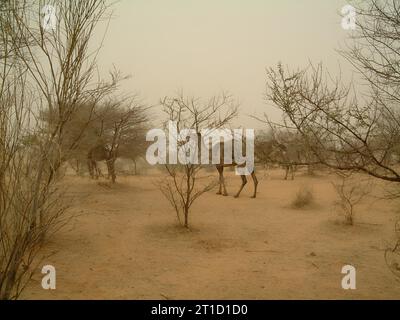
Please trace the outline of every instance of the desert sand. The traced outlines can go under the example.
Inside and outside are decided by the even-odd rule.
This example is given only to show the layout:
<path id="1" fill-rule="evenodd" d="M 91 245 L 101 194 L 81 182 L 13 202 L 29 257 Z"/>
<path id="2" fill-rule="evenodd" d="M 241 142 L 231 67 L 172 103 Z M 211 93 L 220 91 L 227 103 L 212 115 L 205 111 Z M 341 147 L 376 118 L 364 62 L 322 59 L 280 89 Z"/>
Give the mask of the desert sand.
<path id="1" fill-rule="evenodd" d="M 28 299 L 356 299 L 400 299 L 400 280 L 391 273 L 384 260 L 384 250 L 395 241 L 394 225 L 399 218 L 396 202 L 380 200 L 373 195 L 380 192 L 379 186 L 357 209 L 354 226 L 343 225 L 334 205 L 336 197 L 331 181 L 336 178 L 324 172 L 311 177 L 302 172 L 298 173 L 294 181 L 283 181 L 283 170 L 275 169 L 268 171 L 260 170 L 258 174 L 260 182 L 257 199 L 251 199 L 252 183 L 247 184 L 239 200 L 231 197 L 240 184 L 240 178 L 229 172 L 227 180 L 230 197 L 216 196 L 215 190 L 200 197 L 194 205 L 190 218 L 191 230 L 186 230 L 179 226 L 174 212 L 155 184 L 160 177 L 160 172 L 153 172 L 145 176 L 119 177 L 116 186 L 109 187 L 106 180 L 94 181 L 84 177 L 66 177 L 69 188 L 68 197 L 72 197 L 70 214 L 75 215 L 70 223 L 45 246 L 44 253 L 49 256 L 40 262 L 40 266 L 50 264 L 57 268 L 57 290 L 43 290 L 41 286 L 42 275 L 38 269 L 21 298 Z M 303 209 L 293 209 L 290 204 L 299 188 L 307 186 L 313 190 L 315 204 Z M 342 266 L 352 264 L 357 270 L 357 290 L 345 290 L 341 288 Z"/>

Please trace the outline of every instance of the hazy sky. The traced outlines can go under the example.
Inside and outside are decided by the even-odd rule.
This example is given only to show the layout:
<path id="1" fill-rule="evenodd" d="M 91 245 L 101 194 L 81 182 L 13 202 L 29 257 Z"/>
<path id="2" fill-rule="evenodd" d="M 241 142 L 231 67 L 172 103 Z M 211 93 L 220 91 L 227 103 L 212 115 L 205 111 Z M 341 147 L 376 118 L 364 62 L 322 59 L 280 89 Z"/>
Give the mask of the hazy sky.
<path id="1" fill-rule="evenodd" d="M 340 9 L 347 1 L 331 0 L 122 0 L 114 6 L 114 15 L 100 57 L 101 70 L 108 71 L 114 65 L 125 73 L 133 76 L 123 84 L 124 91 L 138 92 L 147 104 L 156 104 L 160 98 L 166 95 L 172 95 L 182 88 L 186 94 L 204 97 L 214 95 L 224 90 L 231 92 L 241 103 L 240 118 L 239 124 L 250 128 L 260 128 L 260 124 L 248 115 L 261 115 L 264 111 L 276 117 L 277 113 L 263 101 L 266 80 L 265 67 L 274 66 L 280 61 L 289 67 L 306 66 L 308 61 L 323 62 L 335 73 L 341 63 L 344 74 L 350 74 L 350 69 L 335 51 L 348 35 L 341 27 Z"/>

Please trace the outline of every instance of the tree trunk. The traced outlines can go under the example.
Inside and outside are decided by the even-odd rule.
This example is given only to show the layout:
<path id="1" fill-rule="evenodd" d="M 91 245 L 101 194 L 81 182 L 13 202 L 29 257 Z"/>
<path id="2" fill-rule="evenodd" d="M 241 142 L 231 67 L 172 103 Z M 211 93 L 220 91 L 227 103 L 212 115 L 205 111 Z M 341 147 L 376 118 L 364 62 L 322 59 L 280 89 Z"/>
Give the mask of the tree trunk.
<path id="1" fill-rule="evenodd" d="M 135 159 L 133 160 L 134 164 L 134 175 L 137 175 L 137 163 Z"/>
<path id="2" fill-rule="evenodd" d="M 186 208 L 184 210 L 185 221 L 184 222 L 184 227 L 188 229 L 189 227 L 189 220 L 188 222 L 189 218 L 188 220 L 189 216 L 189 210 L 190 209 Z"/>

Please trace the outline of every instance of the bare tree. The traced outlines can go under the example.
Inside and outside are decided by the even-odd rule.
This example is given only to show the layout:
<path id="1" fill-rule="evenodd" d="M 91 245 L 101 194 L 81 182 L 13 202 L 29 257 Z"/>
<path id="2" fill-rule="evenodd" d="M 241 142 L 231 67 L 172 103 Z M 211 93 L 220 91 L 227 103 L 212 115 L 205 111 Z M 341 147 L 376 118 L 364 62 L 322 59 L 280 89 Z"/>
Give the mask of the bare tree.
<path id="1" fill-rule="evenodd" d="M 148 118 L 146 112 L 147 108 L 138 101 L 137 97 L 129 98 L 112 99 L 96 110 L 96 120 L 91 122 L 90 126 L 86 131 L 92 139 L 90 148 L 85 150 L 86 155 L 88 151 L 89 169 L 92 173 L 92 166 L 96 167 L 96 161 L 105 160 L 107 164 L 109 176 L 114 184 L 116 179 L 115 166 L 116 159 L 121 156 L 132 156 L 139 150 L 139 146 L 142 146 L 145 139 L 143 127 L 148 123 Z M 101 150 L 100 157 L 96 157 L 91 151 L 96 149 Z"/>
<path id="2" fill-rule="evenodd" d="M 89 52 L 89 43 L 96 26 L 105 14 L 107 7 L 105 1 L 90 0 L 85 2 L 75 1 L 38 1 L 30 2 L 15 0 L 1 2 L 0 13 L 0 43 L 1 47 L 0 62 L 0 249 L 0 299 L 14 299 L 18 298 L 32 274 L 32 264 L 39 259 L 38 253 L 46 238 L 61 225 L 66 203 L 62 201 L 63 191 L 59 182 L 59 169 L 69 151 L 73 149 L 79 138 L 64 149 L 65 128 L 79 105 L 88 101 L 95 103 L 102 100 L 116 88 L 118 77 L 113 75 L 111 82 L 93 81 L 96 69 L 96 53 Z M 40 12 L 44 5 L 53 5 L 57 10 L 57 19 L 53 30 L 46 30 Z M 52 121 L 48 122 L 42 121 L 40 116 L 43 110 L 49 110 Z"/>
<path id="3" fill-rule="evenodd" d="M 205 102 L 198 98 L 189 98 L 181 94 L 173 98 L 166 97 L 161 101 L 161 105 L 168 119 L 176 123 L 178 135 L 172 143 L 177 145 L 183 154 L 194 152 L 186 136 L 182 141 L 179 137 L 183 129 L 193 129 L 195 133 L 195 137 L 190 137 L 197 140 L 196 149 L 202 144 L 199 141 L 201 130 L 205 128 L 216 129 L 227 126 L 230 122 L 237 114 L 238 107 L 235 101 L 230 95 L 223 93 L 222 95 L 212 98 Z M 203 194 L 211 190 L 218 183 L 214 179 L 210 179 L 207 175 L 200 176 L 202 166 L 191 161 L 186 164 L 166 164 L 165 167 L 168 177 L 159 181 L 159 186 L 161 191 L 168 200 L 176 212 L 178 220 L 185 228 L 189 228 L 189 218 L 190 210 L 194 202 Z M 196 157 L 198 155 L 190 155 Z"/>
<path id="4" fill-rule="evenodd" d="M 146 133 L 150 130 L 150 126 L 147 120 L 143 122 L 128 130 L 124 136 L 119 146 L 118 156 L 129 159 L 133 162 L 134 167 L 133 172 L 134 175 L 140 174 L 138 170 L 137 165 L 138 160 L 145 158 L 146 151 L 149 144 L 146 140 Z"/>
<path id="5" fill-rule="evenodd" d="M 400 53 L 398 49 L 400 45 L 400 5 L 398 1 L 382 0 L 356 1 L 357 13 L 357 27 L 346 50 L 340 52 L 354 66 L 368 86 L 369 92 L 363 93 L 361 99 L 356 93 L 360 86 L 348 85 L 343 84 L 340 78 L 334 78 L 319 65 L 295 71 L 286 70 L 281 64 L 268 70 L 267 98 L 284 113 L 283 122 L 279 125 L 288 130 L 292 130 L 300 133 L 318 162 L 335 170 L 365 173 L 373 177 L 391 182 L 400 182 L 400 176 L 397 152 L 400 141 L 400 115 L 399 111 L 400 93 Z"/>
<path id="6" fill-rule="evenodd" d="M 300 135 L 293 130 L 289 130 L 282 128 L 277 128 L 277 126 L 269 122 L 270 128 L 267 134 L 259 134 L 256 139 L 256 151 L 257 160 L 267 164 L 267 163 L 282 166 L 285 170 L 285 175 L 284 179 L 287 180 L 290 174 L 293 181 L 295 172 L 299 166 L 307 166 L 309 174 L 317 162 L 315 160 L 311 151 L 310 151 Z"/>
<path id="7" fill-rule="evenodd" d="M 297 71 L 287 71 L 280 65 L 275 69 L 268 69 L 267 98 L 284 113 L 283 127 L 298 131 L 308 143 L 320 162 L 334 169 L 362 171 L 375 177 L 389 181 L 400 182 L 400 176 L 392 157 L 393 150 L 400 143 L 398 105 L 399 101 L 399 67 L 400 55 L 398 51 L 400 36 L 399 4 L 395 1 L 377 0 L 370 0 L 359 3 L 357 19 L 359 31 L 352 37 L 353 41 L 350 49 L 342 53 L 361 73 L 366 82 L 370 84 L 370 94 L 362 100 L 357 99 L 353 85 L 343 85 L 339 79 L 334 79 L 324 72 L 322 65 L 313 66 Z"/>
<path id="8" fill-rule="evenodd" d="M 345 218 L 345 223 L 349 225 L 354 225 L 354 217 L 356 212 L 356 208 L 362 201 L 366 196 L 370 194 L 371 190 L 371 184 L 369 179 L 367 183 L 363 183 L 358 180 L 356 181 L 352 180 L 353 176 L 351 173 L 343 172 L 337 172 L 339 178 L 339 182 L 334 182 L 332 183 L 337 194 L 339 199 L 336 204 Z"/>

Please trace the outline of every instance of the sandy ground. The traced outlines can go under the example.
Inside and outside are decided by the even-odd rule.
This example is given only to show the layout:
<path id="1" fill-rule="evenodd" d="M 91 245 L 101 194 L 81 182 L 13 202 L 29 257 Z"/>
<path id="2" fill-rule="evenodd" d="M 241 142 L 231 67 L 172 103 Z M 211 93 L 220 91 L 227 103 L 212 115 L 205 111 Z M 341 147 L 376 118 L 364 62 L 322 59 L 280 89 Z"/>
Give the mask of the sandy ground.
<path id="1" fill-rule="evenodd" d="M 55 265 L 57 272 L 57 290 L 44 291 L 40 284 L 42 276 L 39 269 L 21 298 L 28 299 L 335 299 L 400 298 L 400 281 L 388 270 L 383 257 L 384 249 L 393 242 L 397 204 L 370 197 L 359 207 L 355 226 L 346 226 L 337 222 L 339 218 L 334 208 L 335 193 L 330 181 L 334 178 L 327 175 L 312 177 L 300 174 L 294 181 L 284 181 L 282 170 L 272 170 L 267 176 L 264 171 L 258 172 L 260 180 L 258 199 L 250 199 L 252 184 L 247 185 L 240 198 L 216 196 L 215 191 L 203 195 L 194 206 L 191 216 L 192 229 L 188 232 L 177 226 L 175 214 L 154 184 L 158 177 L 154 175 L 120 178 L 115 186 L 110 189 L 86 178 L 68 177 L 67 182 L 74 187 L 69 192 L 76 196 L 71 212 L 79 215 L 46 246 L 45 253 L 55 253 L 41 263 Z M 299 188 L 306 185 L 313 189 L 316 204 L 303 210 L 291 209 L 290 204 Z M 357 272 L 357 290 L 343 290 L 341 286 L 341 268 L 347 264 L 355 265 Z M 232 194 L 240 183 L 240 178 L 230 174 L 228 178 L 228 190 Z"/>

